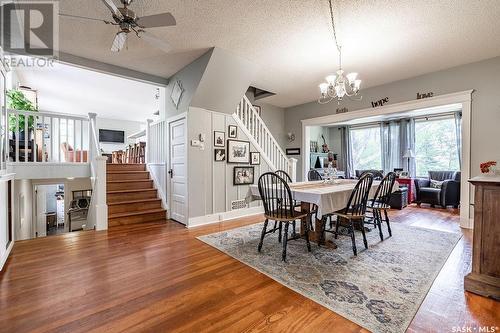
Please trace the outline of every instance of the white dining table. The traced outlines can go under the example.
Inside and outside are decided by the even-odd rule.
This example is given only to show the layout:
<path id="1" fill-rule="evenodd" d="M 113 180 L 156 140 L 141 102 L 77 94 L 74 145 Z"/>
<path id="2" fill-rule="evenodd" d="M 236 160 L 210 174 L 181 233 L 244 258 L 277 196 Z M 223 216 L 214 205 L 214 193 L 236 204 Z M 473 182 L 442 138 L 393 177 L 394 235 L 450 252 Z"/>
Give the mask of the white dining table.
<path id="1" fill-rule="evenodd" d="M 318 218 L 321 219 L 324 214 L 328 214 L 337 211 L 346 207 L 351 193 L 358 181 L 349 179 L 338 179 L 332 182 L 316 181 L 289 183 L 289 186 L 294 200 L 317 205 L 318 209 Z M 246 197 L 247 202 L 255 200 L 260 200 L 259 190 L 257 185 L 250 185 L 248 193 Z M 369 196 L 372 199 L 381 181 L 373 181 Z M 396 181 L 392 191 L 398 190 L 399 186 Z"/>

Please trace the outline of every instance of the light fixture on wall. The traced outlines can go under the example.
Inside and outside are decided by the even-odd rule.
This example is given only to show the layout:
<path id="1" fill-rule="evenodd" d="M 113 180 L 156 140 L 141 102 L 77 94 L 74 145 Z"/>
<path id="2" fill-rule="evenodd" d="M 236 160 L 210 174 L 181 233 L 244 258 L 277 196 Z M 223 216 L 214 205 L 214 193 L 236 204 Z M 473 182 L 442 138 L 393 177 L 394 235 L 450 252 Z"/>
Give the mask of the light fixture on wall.
<path id="1" fill-rule="evenodd" d="M 329 0 L 329 5 L 334 41 L 339 54 L 339 68 L 336 73 L 336 75 L 333 74 L 326 77 L 326 82 L 322 83 L 319 85 L 321 96 L 318 101 L 321 104 L 326 104 L 336 99 L 339 104 L 345 96 L 354 100 L 361 100 L 362 96 L 358 95 L 360 90 L 361 80 L 357 79 L 358 73 L 350 73 L 346 75 L 342 67 L 342 48 L 337 39 L 336 31 L 333 12 L 332 0 Z"/>
<path id="2" fill-rule="evenodd" d="M 287 137 L 289 142 L 291 142 L 295 141 L 295 134 L 291 132 L 289 132 L 288 134 L 287 132 Z"/>

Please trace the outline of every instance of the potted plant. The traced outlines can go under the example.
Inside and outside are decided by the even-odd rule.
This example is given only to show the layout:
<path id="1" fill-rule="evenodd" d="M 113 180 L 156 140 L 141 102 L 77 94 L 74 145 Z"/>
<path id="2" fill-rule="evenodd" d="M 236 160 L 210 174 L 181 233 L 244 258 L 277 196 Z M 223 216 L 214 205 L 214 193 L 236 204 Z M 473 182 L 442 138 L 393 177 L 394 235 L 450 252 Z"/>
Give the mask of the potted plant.
<path id="1" fill-rule="evenodd" d="M 38 111 L 35 107 L 32 102 L 28 100 L 21 90 L 13 89 L 7 92 L 8 104 L 8 108 L 13 110 L 37 112 Z M 19 127 L 19 141 L 25 141 L 25 133 L 26 127 L 28 130 L 28 138 L 30 138 L 35 126 L 35 115 L 31 116 L 27 116 L 19 115 L 18 121 Z M 9 114 L 9 131 L 13 133 L 13 137 L 15 138 L 17 125 L 17 122 L 15 114 Z M 27 128 L 26 125 L 26 120 L 27 122 Z"/>

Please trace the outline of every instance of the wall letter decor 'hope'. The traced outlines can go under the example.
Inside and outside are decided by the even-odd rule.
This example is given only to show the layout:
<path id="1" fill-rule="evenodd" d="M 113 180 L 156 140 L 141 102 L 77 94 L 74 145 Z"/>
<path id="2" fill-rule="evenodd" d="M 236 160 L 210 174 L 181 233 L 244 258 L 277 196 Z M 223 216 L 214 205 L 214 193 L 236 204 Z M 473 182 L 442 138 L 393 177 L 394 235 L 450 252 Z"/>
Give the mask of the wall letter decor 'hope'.
<path id="1" fill-rule="evenodd" d="M 373 102 L 371 102 L 371 104 L 373 108 L 378 107 L 385 105 L 389 101 L 389 97 L 384 97 L 386 98 L 383 98 L 377 101 Z"/>

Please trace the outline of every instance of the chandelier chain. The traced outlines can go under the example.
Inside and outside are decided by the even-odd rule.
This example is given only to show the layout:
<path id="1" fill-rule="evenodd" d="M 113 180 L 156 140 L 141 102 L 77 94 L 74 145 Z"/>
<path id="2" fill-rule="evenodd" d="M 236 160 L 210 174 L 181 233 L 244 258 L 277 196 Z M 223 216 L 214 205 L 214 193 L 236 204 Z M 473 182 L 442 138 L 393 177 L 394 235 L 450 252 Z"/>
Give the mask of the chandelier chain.
<path id="1" fill-rule="evenodd" d="M 329 0 L 329 4 L 330 12 L 332 27 L 333 34 L 336 47 L 340 54 L 341 50 L 341 46 L 339 45 L 336 33 L 333 10 L 332 0 Z"/>

